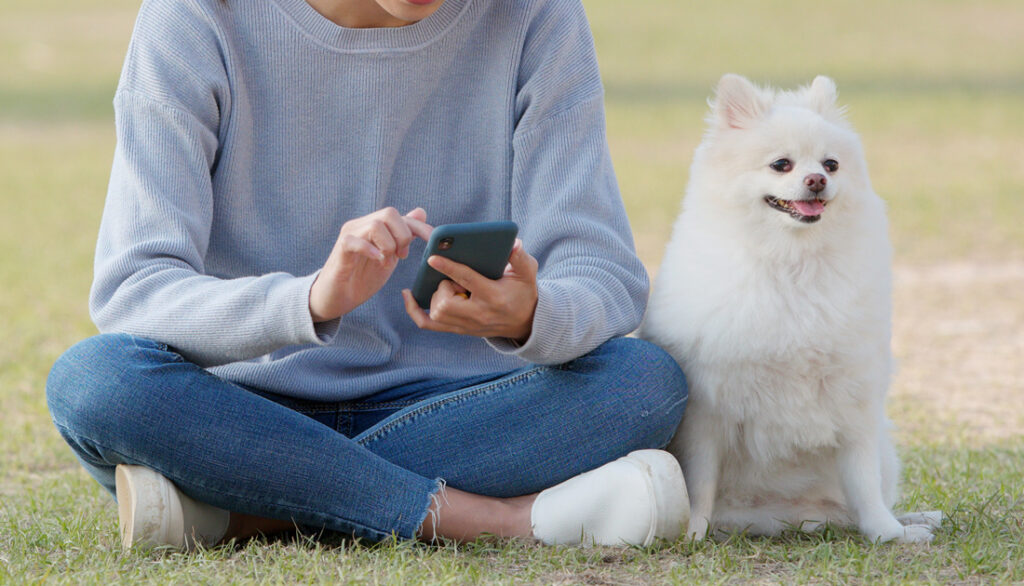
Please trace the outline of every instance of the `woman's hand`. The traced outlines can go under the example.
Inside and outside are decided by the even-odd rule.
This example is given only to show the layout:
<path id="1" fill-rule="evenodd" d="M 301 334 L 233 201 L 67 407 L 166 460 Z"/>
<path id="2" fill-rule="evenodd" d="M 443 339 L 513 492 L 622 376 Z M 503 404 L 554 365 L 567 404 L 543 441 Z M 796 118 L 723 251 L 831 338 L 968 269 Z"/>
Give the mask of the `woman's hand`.
<path id="1" fill-rule="evenodd" d="M 419 307 L 408 289 L 403 290 L 406 310 L 418 327 L 427 330 L 485 337 L 505 337 L 522 343 L 528 339 L 532 331 L 532 323 L 537 301 L 537 261 L 524 250 L 521 241 L 517 240 L 503 276 L 497 280 L 488 279 L 467 266 L 436 255 L 427 260 L 430 266 L 452 279 L 443 281 L 431 299 L 429 312 L 425 312 Z"/>
<path id="2" fill-rule="evenodd" d="M 309 311 L 314 322 L 323 322 L 345 315 L 363 303 L 379 291 L 391 276 L 399 260 L 408 257 L 410 243 L 414 237 L 428 239 L 433 228 L 425 222 L 427 213 L 420 207 L 403 216 L 394 208 L 389 207 L 345 223 L 331 253 L 311 289 L 309 299 Z"/>

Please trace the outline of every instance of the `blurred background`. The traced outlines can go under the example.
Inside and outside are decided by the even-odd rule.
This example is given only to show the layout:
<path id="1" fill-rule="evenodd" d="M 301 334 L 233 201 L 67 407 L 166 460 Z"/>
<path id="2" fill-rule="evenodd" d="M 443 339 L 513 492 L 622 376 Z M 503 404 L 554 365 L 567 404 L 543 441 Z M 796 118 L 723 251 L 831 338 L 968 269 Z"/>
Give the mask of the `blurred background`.
<path id="1" fill-rule="evenodd" d="M 889 202 L 898 259 L 905 262 L 969 259 L 1022 258 L 1024 254 L 1024 46 L 1024 3 L 1011 1 L 843 1 L 823 3 L 737 1 L 710 3 L 651 0 L 629 3 L 584 1 L 592 18 L 607 90 L 610 134 L 623 189 L 646 256 L 653 261 L 659 257 L 668 217 L 676 214 L 678 197 L 685 185 L 690 156 L 700 136 L 707 97 L 723 72 L 737 72 L 763 84 L 793 88 L 822 73 L 835 79 L 854 125 L 862 135 L 876 189 Z"/>
<path id="2" fill-rule="evenodd" d="M 792 88 L 822 73 L 833 77 L 865 146 L 876 190 L 889 204 L 896 255 L 896 318 L 894 348 L 903 366 L 895 383 L 891 408 L 906 442 L 921 444 L 1020 444 L 1024 428 L 1024 2 L 1017 0 L 843 0 L 831 2 L 738 0 L 723 2 L 584 0 L 594 31 L 607 91 L 608 125 L 613 157 L 642 258 L 655 273 L 684 189 L 691 155 L 702 133 L 707 99 L 721 74 L 736 71 L 760 83 Z M 50 425 L 44 399 L 45 376 L 54 359 L 73 342 L 94 333 L 86 308 L 93 249 L 115 142 L 111 102 L 139 0 L 4 0 L 0 7 L 0 469 L 0 500 L 20 497 L 42 486 L 58 492 L 67 479 L 84 477 Z"/>

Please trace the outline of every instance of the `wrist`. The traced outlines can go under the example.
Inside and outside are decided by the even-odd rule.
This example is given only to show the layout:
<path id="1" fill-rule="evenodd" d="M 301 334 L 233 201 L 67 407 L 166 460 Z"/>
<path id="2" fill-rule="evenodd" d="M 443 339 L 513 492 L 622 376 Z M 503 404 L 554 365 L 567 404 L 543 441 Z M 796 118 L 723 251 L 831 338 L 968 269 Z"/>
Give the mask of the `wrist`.
<path id="1" fill-rule="evenodd" d="M 533 324 L 537 303 L 537 294 L 535 289 L 532 300 L 529 306 L 530 308 L 524 319 L 520 323 L 519 327 L 508 338 L 518 345 L 522 345 L 526 343 L 532 334 Z"/>
<path id="2" fill-rule="evenodd" d="M 323 284 L 321 281 L 321 274 L 318 274 L 310 288 L 308 299 L 308 309 L 311 319 L 314 324 L 326 322 L 340 317 L 341 313 L 331 310 L 329 293 L 323 292 Z"/>

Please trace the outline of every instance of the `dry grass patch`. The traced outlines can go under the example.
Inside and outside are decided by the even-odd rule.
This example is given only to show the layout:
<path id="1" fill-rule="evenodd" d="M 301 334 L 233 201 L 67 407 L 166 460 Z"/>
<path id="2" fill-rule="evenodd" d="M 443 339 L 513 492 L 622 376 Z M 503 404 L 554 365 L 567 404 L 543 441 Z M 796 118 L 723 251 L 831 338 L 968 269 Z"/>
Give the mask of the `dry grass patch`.
<path id="1" fill-rule="evenodd" d="M 1024 438 L 1024 269 L 1024 262 L 963 262 L 917 266 L 901 265 L 895 271 L 894 314 L 894 352 L 900 363 L 894 383 L 892 413 L 905 435 L 930 443 L 983 445 Z"/>

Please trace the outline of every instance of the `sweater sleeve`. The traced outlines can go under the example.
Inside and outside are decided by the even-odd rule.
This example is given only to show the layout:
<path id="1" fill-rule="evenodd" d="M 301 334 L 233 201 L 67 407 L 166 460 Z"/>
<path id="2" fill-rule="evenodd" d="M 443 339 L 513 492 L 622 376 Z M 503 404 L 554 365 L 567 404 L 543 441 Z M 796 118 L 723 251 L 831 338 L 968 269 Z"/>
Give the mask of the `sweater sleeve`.
<path id="1" fill-rule="evenodd" d="M 646 270 L 636 255 L 631 231 L 613 171 L 605 130 L 603 93 L 590 30 L 578 1 L 544 3 L 550 13 L 539 18 L 523 52 L 518 97 L 518 122 L 513 140 L 512 217 L 521 226 L 524 245 L 539 261 L 538 300 L 531 337 L 520 347 L 500 338 L 488 340 L 496 349 L 536 363 L 551 364 L 564 362 L 585 354 L 612 337 L 628 334 L 638 326 L 646 306 L 649 284 Z"/>
<path id="2" fill-rule="evenodd" d="M 219 123 L 229 105 L 225 70 L 214 34 L 199 15 L 189 13 L 189 3 L 149 1 L 142 7 L 115 102 L 117 141 L 110 182 L 97 245 L 89 311 L 101 332 L 124 332 L 160 341 L 172 346 L 197 363 L 208 366 L 256 357 L 287 345 L 328 342 L 338 323 L 314 327 L 308 309 L 308 292 L 317 274 L 298 276 L 282 273 L 226 278 L 205 274 L 204 259 L 209 242 L 214 204 L 212 173 L 217 161 Z"/>

